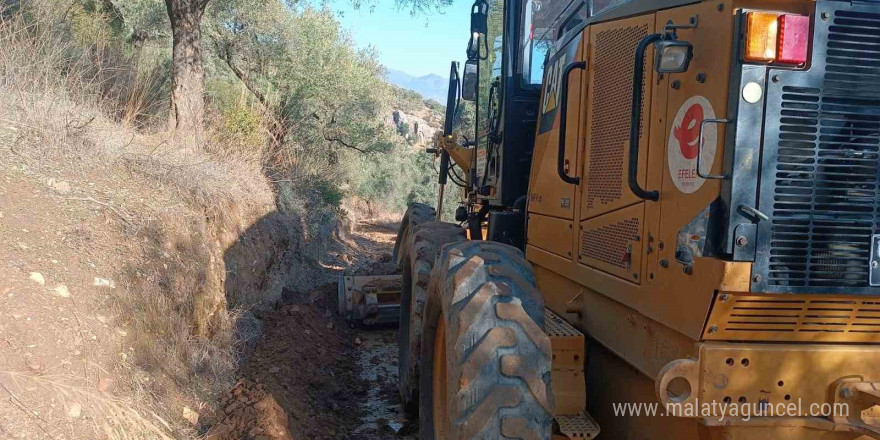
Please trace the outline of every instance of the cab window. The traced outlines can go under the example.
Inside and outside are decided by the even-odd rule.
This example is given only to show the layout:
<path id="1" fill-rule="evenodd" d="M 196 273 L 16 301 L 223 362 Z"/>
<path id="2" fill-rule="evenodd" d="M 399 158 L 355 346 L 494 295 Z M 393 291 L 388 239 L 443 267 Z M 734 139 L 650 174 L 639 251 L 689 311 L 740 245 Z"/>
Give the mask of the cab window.
<path id="1" fill-rule="evenodd" d="M 518 71 L 522 86 L 526 88 L 540 88 L 543 76 L 544 62 L 556 39 L 568 28 L 580 23 L 587 18 L 587 8 L 583 6 L 583 2 L 576 0 L 580 6 L 575 14 L 567 14 L 565 18 L 561 15 L 575 2 L 571 0 L 526 0 L 523 4 L 524 9 L 520 32 L 520 41 Z"/>

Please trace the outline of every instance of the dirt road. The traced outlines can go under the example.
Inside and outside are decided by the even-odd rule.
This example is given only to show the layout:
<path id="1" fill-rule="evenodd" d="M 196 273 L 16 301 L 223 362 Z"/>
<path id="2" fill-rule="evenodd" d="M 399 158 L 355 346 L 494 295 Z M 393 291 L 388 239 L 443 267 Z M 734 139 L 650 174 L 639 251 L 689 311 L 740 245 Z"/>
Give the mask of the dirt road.
<path id="1" fill-rule="evenodd" d="M 283 303 L 271 310 L 254 313 L 263 322 L 263 336 L 256 341 L 251 354 L 240 370 L 239 382 L 221 401 L 222 413 L 215 416 L 208 434 L 209 440 L 229 440 L 247 438 L 262 440 L 315 439 L 413 439 L 403 417 L 397 396 L 397 344 L 395 328 L 373 329 L 354 328 L 336 313 L 336 282 L 331 282 L 312 292 L 285 292 Z M 393 273 L 395 267 L 390 261 L 396 230 L 391 224 L 360 223 L 346 245 L 339 247 L 322 265 L 331 275 L 381 273 Z"/>

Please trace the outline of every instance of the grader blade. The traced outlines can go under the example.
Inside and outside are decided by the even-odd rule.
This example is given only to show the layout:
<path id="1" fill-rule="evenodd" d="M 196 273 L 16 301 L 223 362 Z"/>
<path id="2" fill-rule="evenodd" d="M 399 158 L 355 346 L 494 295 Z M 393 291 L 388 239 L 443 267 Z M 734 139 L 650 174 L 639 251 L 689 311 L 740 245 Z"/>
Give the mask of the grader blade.
<path id="1" fill-rule="evenodd" d="M 402 280 L 402 275 L 385 275 L 381 276 L 341 276 L 338 283 L 338 295 L 339 313 L 349 321 L 363 324 L 368 326 L 384 324 L 395 324 L 399 322 L 399 314 Z"/>

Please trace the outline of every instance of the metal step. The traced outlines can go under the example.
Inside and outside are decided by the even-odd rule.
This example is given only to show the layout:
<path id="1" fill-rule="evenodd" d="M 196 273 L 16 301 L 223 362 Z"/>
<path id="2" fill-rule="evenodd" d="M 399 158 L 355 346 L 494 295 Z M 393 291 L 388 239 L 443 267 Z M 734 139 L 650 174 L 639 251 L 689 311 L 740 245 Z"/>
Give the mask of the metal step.
<path id="1" fill-rule="evenodd" d="M 586 391 L 584 379 L 585 351 L 585 335 L 559 315 L 549 309 L 545 308 L 545 332 L 550 339 L 553 353 L 552 380 L 553 391 L 556 397 L 556 410 L 555 419 L 559 426 L 560 434 L 554 434 L 554 440 L 594 439 L 600 432 L 599 426 L 585 410 L 586 398 Z"/>
<path id="2" fill-rule="evenodd" d="M 559 425 L 560 430 L 569 440 L 592 439 L 597 437 L 600 431 L 599 426 L 586 411 L 578 415 L 566 416 L 557 416 L 555 419 Z"/>

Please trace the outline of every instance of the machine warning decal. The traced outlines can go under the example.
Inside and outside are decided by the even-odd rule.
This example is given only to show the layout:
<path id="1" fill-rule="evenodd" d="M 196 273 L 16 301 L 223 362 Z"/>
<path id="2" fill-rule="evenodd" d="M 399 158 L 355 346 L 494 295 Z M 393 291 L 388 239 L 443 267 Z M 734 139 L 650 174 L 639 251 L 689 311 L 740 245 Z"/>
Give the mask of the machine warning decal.
<path id="1" fill-rule="evenodd" d="M 707 98 L 698 95 L 690 98 L 681 106 L 676 115 L 671 128 L 667 146 L 669 170 L 673 182 L 680 191 L 687 194 L 696 192 L 706 180 L 697 175 L 697 158 L 702 120 L 715 118 L 713 107 Z M 717 146 L 717 127 L 713 124 L 707 124 L 702 132 L 703 140 L 703 150 L 701 154 L 701 171 L 705 174 L 713 167 Z"/>
<path id="2" fill-rule="evenodd" d="M 485 171 L 487 158 L 487 150 L 485 146 L 482 146 L 477 149 L 476 156 L 477 154 L 476 165 L 476 177 L 482 178 Z"/>

